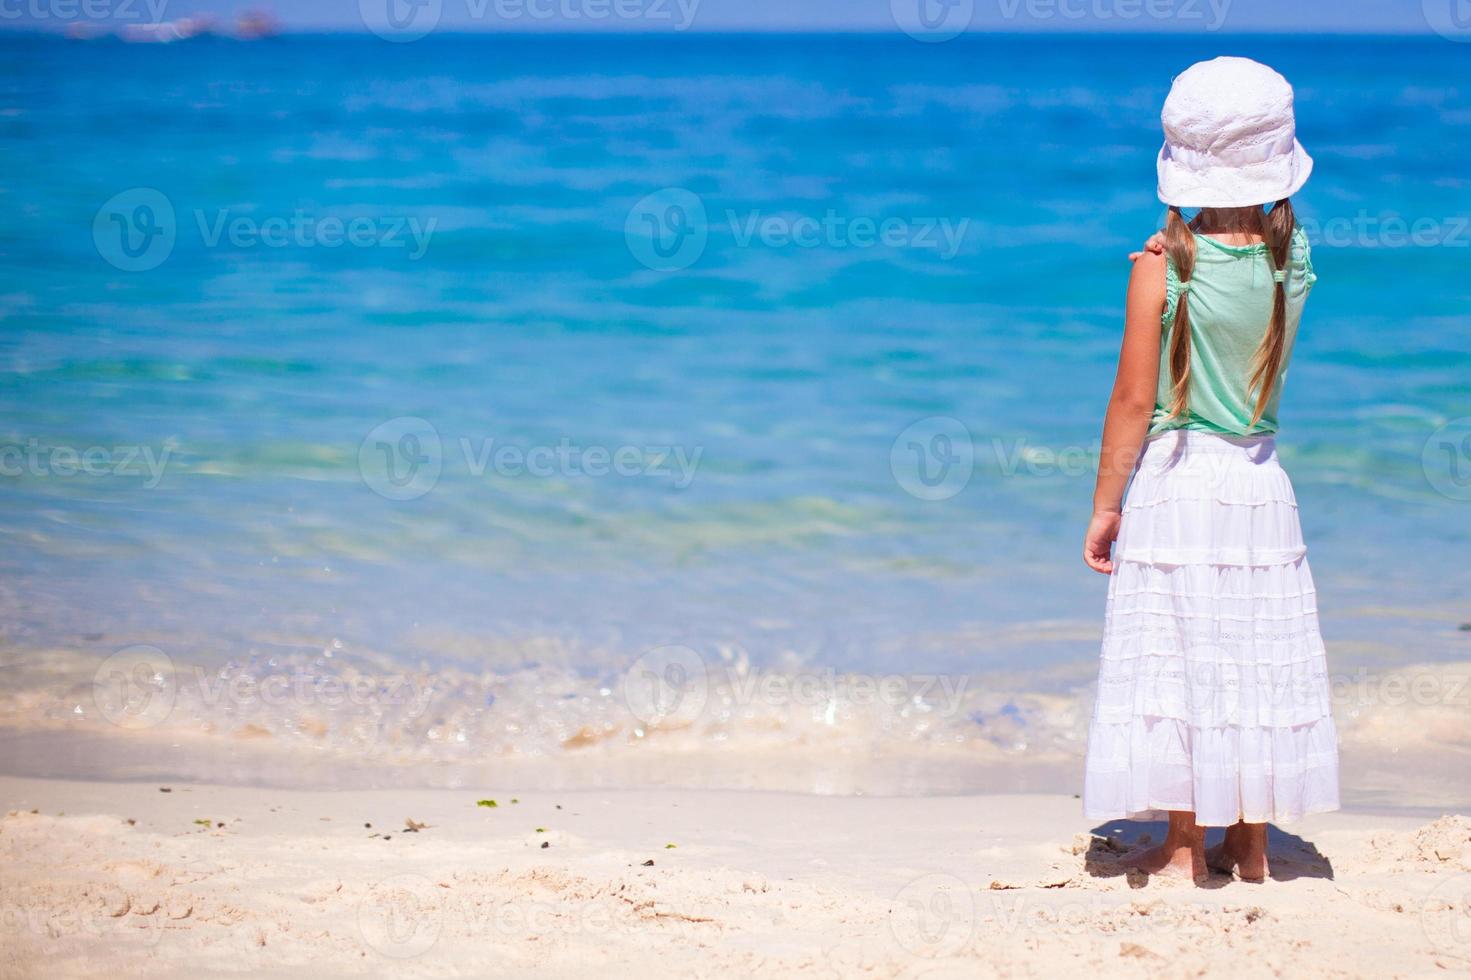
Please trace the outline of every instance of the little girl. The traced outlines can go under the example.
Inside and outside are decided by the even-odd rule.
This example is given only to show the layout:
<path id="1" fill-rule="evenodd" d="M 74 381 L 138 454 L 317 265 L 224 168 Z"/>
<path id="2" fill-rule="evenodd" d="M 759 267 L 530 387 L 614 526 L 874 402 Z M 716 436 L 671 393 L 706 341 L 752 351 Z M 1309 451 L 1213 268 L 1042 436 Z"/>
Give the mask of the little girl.
<path id="1" fill-rule="evenodd" d="M 1161 114 L 1166 140 L 1158 161 L 1160 199 L 1170 207 L 1162 250 L 1142 253 L 1130 279 L 1122 352 L 1103 433 L 1103 451 L 1083 556 L 1090 567 L 1110 576 L 1098 690 L 1087 750 L 1084 811 L 1099 821 L 1169 811 L 1168 834 L 1134 863 L 1144 871 L 1207 875 L 1210 868 L 1258 881 L 1267 875 L 1266 824 L 1338 808 L 1337 745 L 1314 594 L 1293 491 L 1275 451 L 1278 401 L 1304 304 L 1317 277 L 1289 199 L 1308 179 L 1313 163 L 1295 137 L 1292 88 L 1276 71 L 1246 58 L 1220 58 L 1194 65 L 1176 79 Z M 1224 843 L 1206 851 L 1205 827 L 1227 827 Z M 1180 208 L 1200 209 L 1187 225 Z"/>

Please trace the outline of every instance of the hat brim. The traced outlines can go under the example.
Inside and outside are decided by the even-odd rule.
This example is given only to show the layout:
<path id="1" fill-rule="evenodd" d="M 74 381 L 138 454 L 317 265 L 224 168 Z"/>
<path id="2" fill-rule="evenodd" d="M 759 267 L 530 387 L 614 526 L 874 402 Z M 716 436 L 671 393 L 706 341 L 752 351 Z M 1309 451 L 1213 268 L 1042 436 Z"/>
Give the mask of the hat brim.
<path id="1" fill-rule="evenodd" d="M 1166 149 L 1162 148 L 1157 161 L 1159 199 L 1167 205 L 1192 208 L 1213 207 L 1219 208 L 1259 206 L 1293 196 L 1305 185 L 1313 169 L 1313 161 L 1300 143 L 1294 138 L 1292 151 L 1258 163 L 1209 167 L 1188 166 L 1168 156 Z"/>

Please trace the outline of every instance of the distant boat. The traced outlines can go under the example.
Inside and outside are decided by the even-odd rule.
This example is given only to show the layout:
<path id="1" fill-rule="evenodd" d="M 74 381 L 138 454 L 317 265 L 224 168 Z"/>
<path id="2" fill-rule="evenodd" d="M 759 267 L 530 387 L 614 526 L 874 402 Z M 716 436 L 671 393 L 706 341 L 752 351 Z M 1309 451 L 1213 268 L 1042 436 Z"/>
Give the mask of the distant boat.
<path id="1" fill-rule="evenodd" d="M 83 21 L 75 21 L 67 25 L 65 35 L 69 40 L 89 41 L 108 36 L 108 32 L 93 22 Z"/>
<path id="2" fill-rule="evenodd" d="M 241 13 L 237 18 L 235 30 L 235 37 L 241 40 L 255 40 L 276 36 L 279 32 L 279 23 L 271 12 L 260 10 L 248 10 Z"/>
<path id="3" fill-rule="evenodd" d="M 250 42 L 280 34 L 279 20 L 269 11 L 257 9 L 243 11 L 236 19 L 233 31 L 217 30 L 214 18 L 207 16 L 193 16 L 155 23 L 125 25 L 114 34 L 94 24 L 83 22 L 72 23 L 65 29 L 65 35 L 69 40 L 88 41 L 116 36 L 129 43 L 166 44 L 209 37 L 227 37 Z"/>
<path id="4" fill-rule="evenodd" d="M 186 17 L 154 24 L 131 24 L 124 27 L 121 32 L 122 39 L 132 43 L 153 43 L 166 44 L 191 39 L 207 33 L 212 25 L 210 19 L 205 17 Z"/>

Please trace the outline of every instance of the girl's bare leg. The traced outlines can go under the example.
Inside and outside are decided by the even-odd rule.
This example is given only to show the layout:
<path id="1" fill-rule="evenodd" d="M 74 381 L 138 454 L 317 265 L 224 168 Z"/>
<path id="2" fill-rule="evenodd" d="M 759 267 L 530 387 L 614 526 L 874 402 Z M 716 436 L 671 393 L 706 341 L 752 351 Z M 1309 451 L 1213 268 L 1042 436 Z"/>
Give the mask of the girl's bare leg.
<path id="1" fill-rule="evenodd" d="M 1162 843 L 1144 852 L 1130 862 L 1130 866 L 1147 873 L 1197 878 L 1205 877 L 1209 873 L 1205 858 L 1204 843 L 1204 829 L 1196 824 L 1193 811 L 1169 811 L 1169 828 Z"/>
<path id="2" fill-rule="evenodd" d="M 1207 862 L 1210 868 L 1229 874 L 1234 871 L 1242 880 L 1263 882 L 1269 873 L 1267 854 L 1267 824 L 1239 822 L 1227 829 L 1224 842 L 1207 851 Z"/>

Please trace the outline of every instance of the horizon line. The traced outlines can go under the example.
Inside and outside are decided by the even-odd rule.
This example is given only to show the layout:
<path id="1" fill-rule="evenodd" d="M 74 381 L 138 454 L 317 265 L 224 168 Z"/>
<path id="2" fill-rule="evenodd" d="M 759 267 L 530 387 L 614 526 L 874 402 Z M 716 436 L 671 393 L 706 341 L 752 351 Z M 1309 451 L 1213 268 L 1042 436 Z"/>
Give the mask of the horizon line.
<path id="1" fill-rule="evenodd" d="M 759 27 L 665 28 L 589 26 L 585 28 L 517 27 L 480 27 L 459 25 L 432 30 L 426 37 L 540 36 L 549 37 L 662 37 L 692 35 L 709 36 L 790 36 L 794 37 L 855 36 L 910 38 L 903 29 L 866 26 L 805 28 L 788 26 L 767 28 Z M 1332 37 L 1444 39 L 1431 29 L 1357 29 L 1353 28 L 1300 30 L 1266 27 L 1216 31 L 1186 29 L 1153 30 L 1124 27 L 1087 30 L 1039 27 L 1030 29 L 998 28 L 969 28 L 949 40 L 971 37 L 1068 37 L 1072 38 L 1123 37 L 1162 38 L 1302 37 Z M 367 26 L 303 25 L 279 25 L 273 36 L 347 36 L 378 37 Z M 0 35 L 43 37 L 71 40 L 66 33 L 75 20 L 56 27 L 0 23 Z M 87 40 L 102 40 L 115 35 L 115 31 L 104 31 Z M 230 34 L 209 31 L 205 35 L 230 40 Z M 122 24 L 114 30 L 121 30 L 134 25 Z"/>

